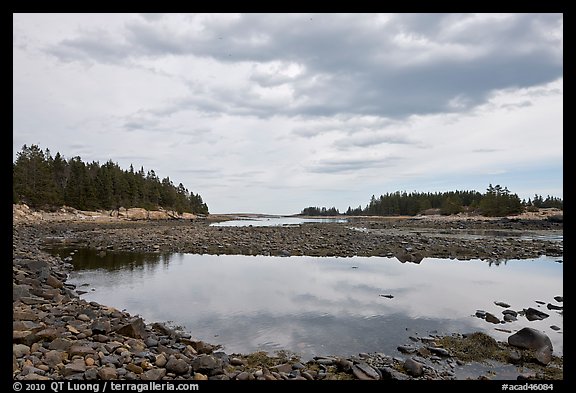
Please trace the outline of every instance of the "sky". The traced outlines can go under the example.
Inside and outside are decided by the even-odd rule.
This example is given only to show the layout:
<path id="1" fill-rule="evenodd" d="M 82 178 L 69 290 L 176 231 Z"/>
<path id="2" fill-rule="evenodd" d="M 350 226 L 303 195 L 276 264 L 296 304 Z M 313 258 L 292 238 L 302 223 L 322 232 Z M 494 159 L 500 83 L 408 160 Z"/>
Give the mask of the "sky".
<path id="1" fill-rule="evenodd" d="M 67 159 L 79 155 L 84 162 L 116 162 L 123 169 L 142 167 L 200 194 L 212 213 L 249 213 L 294 214 L 309 206 L 335 207 L 342 211 L 367 204 L 372 196 L 395 192 L 485 191 L 489 184 L 505 186 L 523 200 L 538 195 L 563 198 L 563 14 L 240 14 L 63 14 L 13 14 L 13 161 L 24 144 L 60 153 Z"/>

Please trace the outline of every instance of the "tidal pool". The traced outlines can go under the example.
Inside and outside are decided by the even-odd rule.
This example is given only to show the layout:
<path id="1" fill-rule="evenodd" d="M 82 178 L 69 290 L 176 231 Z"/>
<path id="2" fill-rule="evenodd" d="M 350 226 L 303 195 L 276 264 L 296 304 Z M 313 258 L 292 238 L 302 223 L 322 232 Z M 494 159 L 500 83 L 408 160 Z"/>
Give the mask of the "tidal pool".
<path id="1" fill-rule="evenodd" d="M 546 333 L 552 341 L 555 355 L 563 355 L 563 311 L 547 309 L 547 304 L 563 306 L 553 298 L 563 295 L 563 259 L 543 256 L 536 259 L 493 261 L 425 258 L 419 264 L 399 262 L 396 258 L 372 257 L 280 257 L 167 253 L 99 252 L 79 248 L 72 257 L 75 268 L 67 281 L 76 285 L 83 298 L 138 314 L 148 322 L 159 321 L 182 327 L 194 337 L 210 343 L 223 345 L 223 350 L 228 353 L 287 350 L 298 353 L 305 360 L 317 355 L 355 355 L 361 352 L 381 352 L 397 356 L 397 346 L 411 343 L 409 336 L 483 331 L 504 342 L 514 332 L 524 327 L 533 327 Z M 516 312 L 531 307 L 546 313 L 550 316 L 542 320 L 530 321 L 520 314 L 515 322 L 492 324 L 474 315 L 480 309 L 502 318 L 504 308 L 494 302 L 505 302 Z M 70 249 L 61 249 L 56 252 L 63 257 L 70 255 Z"/>

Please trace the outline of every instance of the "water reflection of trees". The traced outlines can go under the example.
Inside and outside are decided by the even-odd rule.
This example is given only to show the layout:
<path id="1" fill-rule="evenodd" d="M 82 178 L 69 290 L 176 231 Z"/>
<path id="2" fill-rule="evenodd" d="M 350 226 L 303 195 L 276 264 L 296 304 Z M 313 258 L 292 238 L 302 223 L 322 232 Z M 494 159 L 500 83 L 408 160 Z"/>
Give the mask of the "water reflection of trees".
<path id="1" fill-rule="evenodd" d="M 58 255 L 63 259 L 70 255 L 71 252 L 75 251 L 71 262 L 74 266 L 75 270 L 89 270 L 104 269 L 108 271 L 114 271 L 122 269 L 127 270 L 134 270 L 146 267 L 153 267 L 161 263 L 167 268 L 172 253 L 148 253 L 124 251 L 109 251 L 90 249 L 86 248 L 72 249 L 67 249 L 57 249 L 50 251 L 54 255 Z"/>
<path id="2" fill-rule="evenodd" d="M 508 260 L 506 259 L 486 259 L 488 260 L 484 260 L 489 263 L 487 264 L 490 266 L 494 265 L 495 266 L 500 266 L 501 264 L 506 265 Z"/>

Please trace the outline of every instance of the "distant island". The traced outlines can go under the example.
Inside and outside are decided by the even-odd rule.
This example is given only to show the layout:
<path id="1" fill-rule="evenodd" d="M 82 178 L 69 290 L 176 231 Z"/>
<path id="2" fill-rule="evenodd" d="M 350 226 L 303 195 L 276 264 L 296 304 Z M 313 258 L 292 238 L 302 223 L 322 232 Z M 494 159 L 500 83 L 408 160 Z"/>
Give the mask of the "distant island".
<path id="1" fill-rule="evenodd" d="M 300 214 L 306 216 L 335 216 L 339 215 L 358 216 L 414 216 L 420 214 L 433 212 L 444 215 L 451 215 L 466 212 L 495 217 L 519 214 L 525 211 L 536 211 L 540 208 L 555 208 L 563 210 L 563 199 L 549 196 L 544 198 L 536 193 L 533 199 L 521 200 L 517 195 L 510 192 L 507 187 L 490 184 L 484 194 L 477 191 L 457 191 L 430 193 L 420 193 L 414 192 L 410 193 L 397 191 L 393 193 L 388 193 L 377 198 L 373 194 L 369 203 L 363 208 L 359 206 L 353 210 L 350 206 L 345 213 L 340 213 L 338 209 L 334 207 L 329 208 L 323 207 L 308 207 L 303 209 Z"/>

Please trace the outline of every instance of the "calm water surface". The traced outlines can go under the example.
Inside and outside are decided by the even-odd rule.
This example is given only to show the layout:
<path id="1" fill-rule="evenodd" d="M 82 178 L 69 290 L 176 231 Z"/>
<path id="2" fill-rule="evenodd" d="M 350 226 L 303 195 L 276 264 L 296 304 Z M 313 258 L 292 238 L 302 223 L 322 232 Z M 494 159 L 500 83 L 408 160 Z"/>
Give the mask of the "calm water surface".
<path id="1" fill-rule="evenodd" d="M 95 301 L 140 315 L 148 322 L 161 321 L 182 326 L 196 338 L 215 344 L 221 344 L 227 353 L 245 353 L 262 350 L 272 353 L 281 349 L 297 352 L 305 359 L 318 355 L 353 355 L 363 352 L 382 352 L 397 356 L 397 345 L 410 343 L 409 336 L 424 336 L 434 333 L 485 331 L 498 340 L 505 341 L 510 334 L 494 330 L 500 328 L 515 331 L 528 326 L 544 331 L 552 339 L 555 354 L 563 353 L 563 317 L 560 312 L 546 309 L 547 302 L 558 305 L 553 296 L 563 296 L 563 265 L 560 258 L 545 257 L 496 263 L 478 260 L 461 261 L 446 259 L 425 258 L 420 264 L 401 263 L 395 258 L 371 257 L 338 258 L 334 257 L 289 257 L 140 253 L 99 253 L 81 248 L 72 256 L 75 268 L 68 281 L 87 293 L 81 296 L 89 301 Z M 502 308 L 495 305 L 495 301 L 507 302 L 516 311 L 531 307 L 547 312 L 551 316 L 541 321 L 529 321 L 521 315 L 516 322 L 495 325 L 473 316 L 478 308 L 502 318 Z M 60 256 L 67 256 L 70 250 L 61 249 Z M 562 330 L 553 331 L 551 325 L 559 326 Z"/>
<path id="2" fill-rule="evenodd" d="M 348 220 L 344 218 L 312 218 L 290 217 L 272 216 L 270 217 L 259 217 L 230 220 L 211 224 L 211 226 L 260 226 L 295 226 L 307 223 L 346 223 Z"/>

